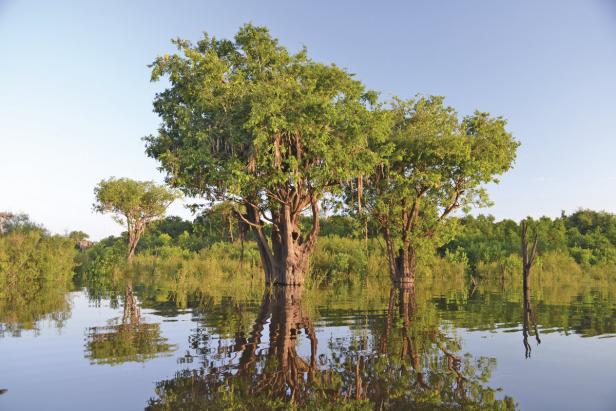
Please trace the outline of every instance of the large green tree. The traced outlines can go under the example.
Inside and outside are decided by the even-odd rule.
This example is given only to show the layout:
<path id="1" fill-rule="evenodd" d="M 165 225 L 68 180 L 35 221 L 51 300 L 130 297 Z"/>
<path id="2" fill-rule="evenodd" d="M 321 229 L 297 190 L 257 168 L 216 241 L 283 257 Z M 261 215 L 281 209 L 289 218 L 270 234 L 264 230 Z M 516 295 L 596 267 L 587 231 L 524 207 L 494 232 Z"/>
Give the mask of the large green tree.
<path id="1" fill-rule="evenodd" d="M 219 40 L 205 35 L 197 44 L 175 39 L 179 53 L 157 57 L 152 66 L 152 79 L 168 78 L 169 86 L 154 99 L 154 111 L 163 119 L 158 134 L 146 137 L 147 153 L 161 163 L 170 183 L 192 196 L 201 196 L 212 202 L 231 201 L 236 204 L 235 214 L 244 223 L 250 226 L 255 234 L 268 283 L 301 285 L 303 281 L 319 230 L 319 214 L 323 197 L 339 189 L 340 182 L 360 173 L 362 168 L 370 164 L 374 156 L 367 149 L 367 135 L 373 131 L 370 107 L 377 98 L 348 72 L 334 65 L 320 64 L 309 59 L 305 48 L 293 55 L 263 28 L 245 24 L 232 40 Z M 308 230 L 302 228 L 300 217 L 308 213 L 313 221 Z"/>
<path id="2" fill-rule="evenodd" d="M 130 261 L 133 257 L 140 238 L 149 222 L 163 217 L 170 204 L 179 197 L 177 192 L 163 185 L 159 185 L 150 181 L 138 181 L 127 178 L 112 178 L 102 181 L 95 187 L 95 197 L 94 210 L 101 213 L 111 212 L 115 221 L 127 226 L 128 242 L 128 260 Z"/>
<path id="3" fill-rule="evenodd" d="M 374 219 L 382 231 L 385 238 L 391 276 L 395 283 L 413 283 L 418 255 L 424 252 L 430 252 L 450 239 L 455 229 L 456 220 L 449 218 L 453 212 L 460 209 L 467 210 L 472 206 L 484 206 L 490 203 L 484 184 L 497 181 L 496 177 L 512 167 L 519 144 L 505 128 L 506 121 L 481 112 L 460 119 L 454 109 L 445 105 L 442 97 L 419 97 L 408 101 L 394 100 L 389 109 L 389 135 L 385 140 L 375 141 L 373 149 L 381 155 L 382 160 L 367 178 L 363 195 L 364 212 Z M 358 193 L 351 190 L 352 198 L 359 198 Z"/>

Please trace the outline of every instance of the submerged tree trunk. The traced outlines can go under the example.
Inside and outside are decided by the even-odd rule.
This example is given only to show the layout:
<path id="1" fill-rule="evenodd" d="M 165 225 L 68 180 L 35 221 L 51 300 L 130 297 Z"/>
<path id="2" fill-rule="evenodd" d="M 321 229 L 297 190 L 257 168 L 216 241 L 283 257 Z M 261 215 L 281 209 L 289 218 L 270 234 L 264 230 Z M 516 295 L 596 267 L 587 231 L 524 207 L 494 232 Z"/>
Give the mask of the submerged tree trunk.
<path id="1" fill-rule="evenodd" d="M 300 225 L 300 220 L 302 205 L 294 207 L 285 204 L 272 213 L 271 235 L 269 239 L 265 236 L 259 211 L 252 205 L 248 204 L 246 217 L 240 217 L 251 226 L 255 235 L 265 275 L 265 284 L 302 286 L 309 268 L 310 256 L 315 247 L 318 233 L 320 229 L 318 204 L 315 199 L 309 199 L 312 210 L 312 228 L 309 233 L 302 235 Z"/>
<path id="2" fill-rule="evenodd" d="M 411 240 L 412 236 L 413 220 L 417 218 L 418 212 L 418 208 L 414 206 L 410 212 L 404 212 L 402 224 L 399 228 L 401 232 L 400 237 L 397 242 L 395 236 L 392 232 L 391 228 L 392 220 L 395 227 L 397 222 L 387 215 L 381 215 L 379 219 L 384 231 L 383 232 L 385 241 L 391 280 L 395 286 L 405 287 L 413 287 L 415 282 L 415 275 L 417 263 L 417 253 L 414 245 Z"/>
<path id="3" fill-rule="evenodd" d="M 416 260 L 416 255 L 415 250 L 411 247 L 399 248 L 398 254 L 395 258 L 395 268 L 394 283 L 398 284 L 402 287 L 411 287 L 415 284 Z"/>
<path id="4" fill-rule="evenodd" d="M 394 248 L 394 242 L 392 237 L 388 228 L 385 228 L 385 237 L 387 248 L 387 253 L 391 280 L 396 285 L 404 287 L 412 287 L 415 282 L 415 276 L 417 261 L 416 251 L 410 243 L 405 244 L 396 251 Z"/>

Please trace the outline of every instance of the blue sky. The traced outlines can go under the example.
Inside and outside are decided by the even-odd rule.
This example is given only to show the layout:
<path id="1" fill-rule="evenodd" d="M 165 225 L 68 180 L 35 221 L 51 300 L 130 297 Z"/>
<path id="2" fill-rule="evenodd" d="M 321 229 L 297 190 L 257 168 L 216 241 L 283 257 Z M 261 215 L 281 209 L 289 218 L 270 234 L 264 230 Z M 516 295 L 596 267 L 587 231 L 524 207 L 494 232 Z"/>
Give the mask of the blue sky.
<path id="1" fill-rule="evenodd" d="M 0 0 L 0 209 L 27 213 L 56 233 L 80 228 L 96 239 L 122 231 L 109 217 L 92 213 L 93 187 L 103 178 L 112 176 L 163 181 L 154 161 L 146 157 L 141 137 L 155 132 L 159 121 L 152 111 L 152 96 L 164 85 L 150 83 L 148 65 L 157 55 L 174 50 L 168 40 L 176 36 L 196 41 L 204 30 L 218 37 L 231 37 L 245 21 L 267 26 L 282 43 L 294 51 L 305 44 L 314 60 L 336 63 L 354 73 L 370 88 L 381 91 L 383 96 L 411 97 L 417 93 L 442 95 L 463 115 L 477 108 L 509 119 L 509 128 L 522 143 L 515 169 L 502 178 L 501 185 L 489 189 L 496 206 L 485 210 L 500 219 L 559 214 L 561 210 L 571 212 L 580 207 L 616 211 L 616 8 L 612 0 L 554 0 L 505 2 L 492 0 L 406 1 L 260 1 L 115 1 L 93 2 Z M 179 203 L 170 213 L 190 216 Z"/>

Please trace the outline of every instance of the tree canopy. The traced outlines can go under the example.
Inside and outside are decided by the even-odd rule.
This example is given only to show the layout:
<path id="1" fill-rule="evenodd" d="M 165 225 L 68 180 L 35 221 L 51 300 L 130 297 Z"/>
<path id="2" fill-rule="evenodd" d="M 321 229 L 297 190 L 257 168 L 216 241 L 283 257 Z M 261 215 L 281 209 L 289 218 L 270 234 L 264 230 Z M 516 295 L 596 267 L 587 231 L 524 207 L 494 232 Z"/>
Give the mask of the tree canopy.
<path id="1" fill-rule="evenodd" d="M 146 224 L 162 217 L 171 203 L 178 198 L 178 193 L 162 185 L 149 181 L 138 181 L 126 178 L 112 178 L 102 181 L 95 187 L 95 197 L 94 210 L 101 213 L 114 213 L 113 219 L 120 224 L 126 224 L 128 232 L 128 258 L 131 259 L 134 254 L 138 242 L 145 229 Z"/>
<path id="2" fill-rule="evenodd" d="M 268 281 L 300 285 L 319 230 L 318 218 L 322 196 L 339 189 L 339 183 L 356 175 L 369 167 L 377 157 L 367 147 L 368 137 L 380 129 L 369 108 L 376 102 L 376 94 L 369 91 L 347 71 L 335 66 L 315 62 L 308 57 L 306 48 L 292 54 L 269 34 L 268 29 L 247 24 L 240 29 L 233 40 L 220 40 L 206 35 L 195 44 L 179 39 L 174 41 L 179 50 L 178 54 L 159 56 L 152 65 L 152 81 L 167 77 L 171 85 L 155 97 L 154 110 L 162 120 L 158 134 L 146 137 L 147 154 L 159 161 L 171 184 L 190 195 L 197 195 L 214 202 L 230 200 L 239 205 L 236 210 L 237 216 L 255 231 Z M 310 232 L 302 233 L 299 221 L 303 212 L 311 213 L 313 222 Z M 272 225 L 270 244 L 262 231 L 266 221 Z"/>
<path id="3" fill-rule="evenodd" d="M 412 99 L 407 101 L 395 99 L 388 111 L 390 118 L 388 139 L 373 143 L 373 149 L 381 155 L 382 160 L 369 176 L 364 195 L 365 208 L 382 228 L 386 241 L 391 273 L 395 280 L 412 281 L 417 253 L 425 249 L 441 245 L 451 238 L 451 227 L 457 220 L 447 219 L 455 210 L 487 205 L 489 201 L 484 183 L 498 182 L 497 177 L 511 168 L 519 144 L 505 128 L 506 121 L 499 117 L 492 117 L 487 113 L 477 111 L 461 119 L 453 108 L 445 105 L 442 97 L 431 96 Z"/>

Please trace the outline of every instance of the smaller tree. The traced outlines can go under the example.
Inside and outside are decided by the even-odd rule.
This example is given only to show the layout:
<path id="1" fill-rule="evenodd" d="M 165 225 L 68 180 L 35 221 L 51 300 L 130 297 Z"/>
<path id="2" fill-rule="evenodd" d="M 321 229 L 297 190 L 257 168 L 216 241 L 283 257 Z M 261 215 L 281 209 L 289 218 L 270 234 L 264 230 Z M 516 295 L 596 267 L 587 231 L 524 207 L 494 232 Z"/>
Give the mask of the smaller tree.
<path id="1" fill-rule="evenodd" d="M 484 206 L 490 204 L 484 184 L 498 181 L 497 177 L 512 167 L 519 144 L 505 128 L 506 123 L 504 119 L 481 112 L 460 119 L 454 109 L 444 105 L 442 97 L 422 97 L 408 101 L 394 100 L 389 111 L 389 137 L 384 141 L 373 142 L 373 148 L 384 159 L 367 178 L 363 190 L 364 212 L 368 212 L 381 229 L 386 241 L 389 264 L 392 280 L 396 283 L 414 283 L 416 263 L 419 254 L 431 251 L 450 240 L 455 230 L 455 219 L 448 218 L 456 210 L 467 210 L 474 206 Z M 351 199 L 360 198 L 360 191 L 352 188 L 349 193 Z"/>
<path id="2" fill-rule="evenodd" d="M 95 196 L 94 211 L 102 213 L 114 213 L 113 219 L 120 224 L 126 225 L 128 236 L 128 261 L 132 260 L 139 240 L 149 222 L 161 218 L 171 203 L 179 197 L 178 192 L 167 187 L 150 181 L 137 181 L 126 178 L 113 178 L 102 180 L 95 189 Z"/>

